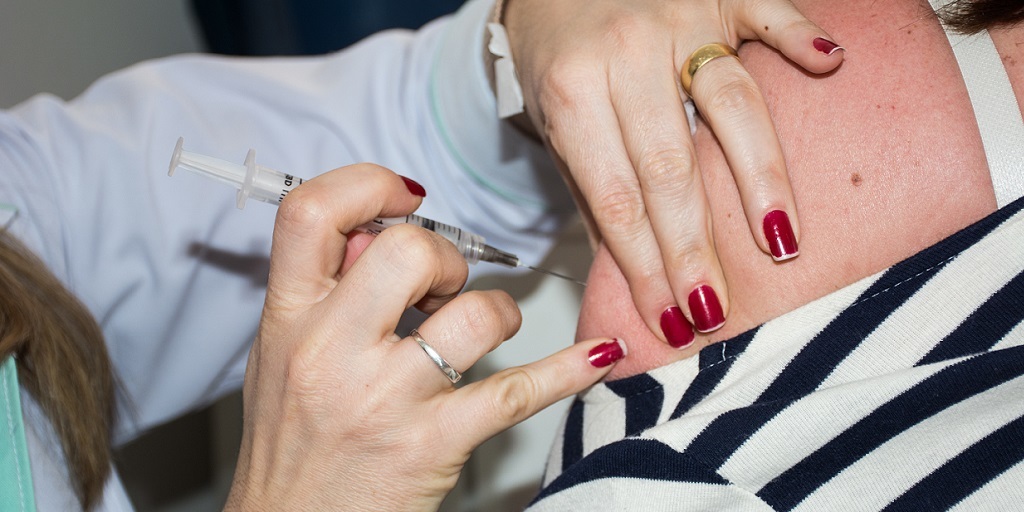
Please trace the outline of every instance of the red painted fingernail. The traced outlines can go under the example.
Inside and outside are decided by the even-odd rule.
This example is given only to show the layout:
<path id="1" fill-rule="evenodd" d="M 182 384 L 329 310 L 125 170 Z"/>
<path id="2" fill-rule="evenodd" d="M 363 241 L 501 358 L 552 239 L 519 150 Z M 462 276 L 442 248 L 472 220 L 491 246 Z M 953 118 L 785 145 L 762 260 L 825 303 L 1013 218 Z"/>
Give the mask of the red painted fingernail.
<path id="1" fill-rule="evenodd" d="M 694 340 L 694 333 L 693 328 L 682 312 L 679 307 L 673 306 L 665 310 L 662 314 L 660 320 L 660 325 L 665 336 L 670 346 L 674 348 L 681 349 L 690 345 Z"/>
<path id="2" fill-rule="evenodd" d="M 824 38 L 818 37 L 813 40 L 812 44 L 816 50 L 827 55 L 831 55 L 835 52 L 841 50 L 845 51 L 845 49 L 837 44 Z"/>
<path id="3" fill-rule="evenodd" d="M 784 261 L 795 257 L 799 255 L 799 251 L 798 244 L 788 217 L 787 213 L 781 210 L 775 210 L 768 213 L 763 220 L 763 231 L 767 241 L 772 256 L 775 261 Z"/>
<path id="4" fill-rule="evenodd" d="M 589 351 L 588 358 L 591 365 L 598 368 L 604 368 L 622 359 L 627 353 L 626 345 L 620 340 L 616 338 L 596 346 Z"/>
<path id="5" fill-rule="evenodd" d="M 426 197 L 426 192 L 423 186 L 417 182 L 409 178 L 402 176 L 400 176 L 405 183 L 406 186 L 410 193 L 420 197 Z"/>
<path id="6" fill-rule="evenodd" d="M 714 331 L 722 326 L 725 321 L 723 310 L 715 291 L 709 286 L 705 285 L 701 285 L 692 291 L 688 298 L 688 302 L 694 321 L 694 325 L 697 330 L 703 333 Z"/>

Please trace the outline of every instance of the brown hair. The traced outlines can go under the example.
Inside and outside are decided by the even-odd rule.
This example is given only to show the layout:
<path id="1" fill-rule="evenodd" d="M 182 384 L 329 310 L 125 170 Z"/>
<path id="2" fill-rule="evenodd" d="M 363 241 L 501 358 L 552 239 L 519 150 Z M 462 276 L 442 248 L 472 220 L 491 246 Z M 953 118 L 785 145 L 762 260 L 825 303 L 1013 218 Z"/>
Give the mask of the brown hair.
<path id="1" fill-rule="evenodd" d="M 936 11 L 940 18 L 948 27 L 965 34 L 973 34 L 985 29 L 1016 24 L 1024 20 L 1024 3 L 1019 0 L 957 0 Z"/>
<path id="2" fill-rule="evenodd" d="M 73 296 L 36 256 L 4 230 L 0 230 L 0 361 L 13 354 L 16 360 L 20 384 L 34 397 L 51 422 L 61 442 L 74 489 L 83 509 L 89 509 L 98 503 L 110 471 L 111 457 L 111 434 L 114 412 L 114 381 L 109 358 L 100 328 L 86 307 Z"/>

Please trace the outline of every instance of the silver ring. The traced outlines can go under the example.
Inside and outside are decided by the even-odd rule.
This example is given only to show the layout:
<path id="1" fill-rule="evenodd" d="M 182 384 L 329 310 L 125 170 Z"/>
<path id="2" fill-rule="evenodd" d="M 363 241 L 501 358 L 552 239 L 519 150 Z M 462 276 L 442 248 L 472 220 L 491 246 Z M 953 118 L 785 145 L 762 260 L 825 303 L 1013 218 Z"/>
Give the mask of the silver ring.
<path id="1" fill-rule="evenodd" d="M 413 329 L 409 334 L 419 345 L 428 356 L 438 367 L 445 376 L 452 384 L 456 384 L 463 376 L 456 370 L 431 346 L 425 341 L 417 330 Z"/>

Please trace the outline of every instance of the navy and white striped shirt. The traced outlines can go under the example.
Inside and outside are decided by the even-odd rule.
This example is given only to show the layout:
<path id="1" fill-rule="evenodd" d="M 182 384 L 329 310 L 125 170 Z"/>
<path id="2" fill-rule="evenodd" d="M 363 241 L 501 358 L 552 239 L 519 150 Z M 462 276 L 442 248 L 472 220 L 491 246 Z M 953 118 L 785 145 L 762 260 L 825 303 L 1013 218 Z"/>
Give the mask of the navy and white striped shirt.
<path id="1" fill-rule="evenodd" d="M 549 460 L 543 486 L 529 510 L 1024 510 L 1024 220 L 1024 199 L 1020 199 L 956 234 L 902 262 L 730 340 L 707 347 L 698 356 L 629 378 L 596 386 L 574 401 Z"/>

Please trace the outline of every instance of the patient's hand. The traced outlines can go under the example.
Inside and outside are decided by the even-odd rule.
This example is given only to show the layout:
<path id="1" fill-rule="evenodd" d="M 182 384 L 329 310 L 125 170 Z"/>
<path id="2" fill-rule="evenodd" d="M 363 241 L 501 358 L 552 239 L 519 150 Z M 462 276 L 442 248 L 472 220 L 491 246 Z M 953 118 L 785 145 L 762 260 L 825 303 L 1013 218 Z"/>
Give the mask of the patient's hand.
<path id="1" fill-rule="evenodd" d="M 692 326 L 704 333 L 721 327 L 730 309 L 730 298 L 715 242 L 709 206 L 684 111 L 680 72 L 687 58 L 701 45 L 718 42 L 737 46 L 745 40 L 761 39 L 813 74 L 835 69 L 844 58 L 830 36 L 800 14 L 788 0 L 732 1 L 509 0 L 504 17 L 533 128 L 545 138 L 571 184 L 594 240 L 603 239 L 623 271 L 638 312 L 651 333 L 675 347 L 686 347 L 695 339 Z M 736 58 L 712 59 L 693 76 L 693 101 L 722 143 L 742 198 L 746 221 L 758 249 L 781 260 L 795 256 L 800 229 L 784 158 L 768 110 L 757 85 Z"/>
<path id="2" fill-rule="evenodd" d="M 749 43 L 740 52 L 747 69 L 761 87 L 787 159 L 793 190 L 801 205 L 801 257 L 781 265 L 759 255 L 749 234 L 747 220 L 738 215 L 743 203 L 722 148 L 709 127 L 700 122 L 694 140 L 712 215 L 715 241 L 720 246 L 720 262 L 730 285 L 731 313 L 726 327 L 706 335 L 697 334 L 695 343 L 683 351 L 668 350 L 649 330 L 630 298 L 625 278 L 607 248 L 599 248 L 591 269 L 577 333 L 579 339 L 610 333 L 630 340 L 631 356 L 614 370 L 614 378 L 645 371 L 691 355 L 711 343 L 726 340 L 850 284 L 877 273 L 939 241 L 996 210 L 996 201 L 974 113 L 957 61 L 937 19 L 916 0 L 852 0 L 842 3 L 811 0 L 796 0 L 800 9 L 838 35 L 850 51 L 842 67 L 834 76 L 818 77 L 806 74 L 765 44 Z M 1024 60 L 1024 47 L 995 35 L 996 46 L 1010 62 Z M 1024 79 L 1024 68 L 1008 66 L 1009 76 Z M 1018 88 L 1018 103 L 1024 106 L 1024 88 Z M 1023 41 L 1024 27 L 1018 27 L 1015 41 Z"/>

